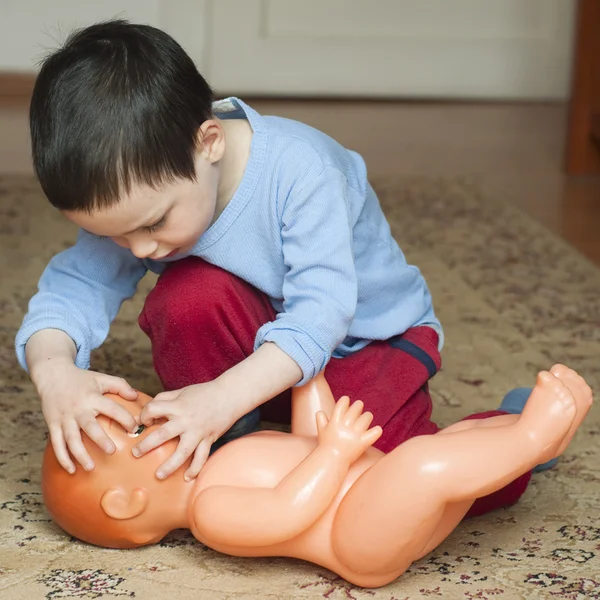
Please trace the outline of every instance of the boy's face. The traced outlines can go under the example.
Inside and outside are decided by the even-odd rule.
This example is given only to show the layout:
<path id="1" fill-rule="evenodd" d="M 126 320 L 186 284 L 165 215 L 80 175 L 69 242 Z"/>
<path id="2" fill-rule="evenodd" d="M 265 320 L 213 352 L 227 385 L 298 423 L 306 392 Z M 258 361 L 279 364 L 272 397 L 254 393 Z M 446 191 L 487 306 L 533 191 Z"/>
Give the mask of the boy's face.
<path id="1" fill-rule="evenodd" d="M 222 148 L 215 149 L 214 145 L 205 152 L 197 152 L 195 161 L 196 181 L 181 179 L 155 189 L 146 185 L 133 184 L 129 193 L 113 206 L 89 213 L 84 211 L 62 211 L 66 217 L 80 227 L 95 235 L 110 237 L 115 243 L 130 250 L 137 258 L 161 259 L 190 251 L 215 219 L 220 172 L 218 162 L 222 154 Z"/>

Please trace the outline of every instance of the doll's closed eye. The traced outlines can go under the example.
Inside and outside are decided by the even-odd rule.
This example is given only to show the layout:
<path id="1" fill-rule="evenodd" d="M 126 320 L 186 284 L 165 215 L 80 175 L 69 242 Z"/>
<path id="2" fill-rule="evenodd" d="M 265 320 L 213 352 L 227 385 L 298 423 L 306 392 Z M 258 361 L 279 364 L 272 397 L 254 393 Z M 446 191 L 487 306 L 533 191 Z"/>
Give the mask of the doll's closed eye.
<path id="1" fill-rule="evenodd" d="M 136 431 L 132 433 L 128 433 L 129 437 L 137 437 L 145 430 L 146 426 L 142 424 L 140 424 L 136 430 Z"/>

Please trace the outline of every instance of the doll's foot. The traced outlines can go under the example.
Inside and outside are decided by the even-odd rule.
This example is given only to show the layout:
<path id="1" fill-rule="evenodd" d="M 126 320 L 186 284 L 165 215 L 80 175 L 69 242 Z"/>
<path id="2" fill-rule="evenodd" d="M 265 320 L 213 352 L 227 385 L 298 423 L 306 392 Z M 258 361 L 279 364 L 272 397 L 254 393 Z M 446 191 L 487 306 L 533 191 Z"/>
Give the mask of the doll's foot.
<path id="1" fill-rule="evenodd" d="M 558 450 L 569 431 L 577 414 L 577 406 L 573 395 L 568 387 L 558 378 L 553 374 L 547 371 L 541 371 L 538 376 L 536 384 L 524 408 L 518 423 L 519 428 L 524 427 L 530 440 L 534 442 L 540 454 L 536 458 L 539 463 L 543 463 L 557 456 Z"/>
<path id="2" fill-rule="evenodd" d="M 514 388 L 506 394 L 499 408 L 502 411 L 511 414 L 516 414 L 520 415 L 523 411 L 528 399 L 531 395 L 533 388 L 529 387 Z M 537 465 L 533 470 L 534 473 L 541 472 L 555 467 L 558 462 L 559 458 L 554 458 L 551 460 Z"/>
<path id="3" fill-rule="evenodd" d="M 593 399 L 592 391 L 584 379 L 573 370 L 561 364 L 557 364 L 551 368 L 550 372 L 563 383 L 570 391 L 575 401 L 576 407 L 576 415 L 563 441 L 557 451 L 557 455 L 562 454 L 572 439 L 575 433 L 589 411 L 592 405 Z"/>

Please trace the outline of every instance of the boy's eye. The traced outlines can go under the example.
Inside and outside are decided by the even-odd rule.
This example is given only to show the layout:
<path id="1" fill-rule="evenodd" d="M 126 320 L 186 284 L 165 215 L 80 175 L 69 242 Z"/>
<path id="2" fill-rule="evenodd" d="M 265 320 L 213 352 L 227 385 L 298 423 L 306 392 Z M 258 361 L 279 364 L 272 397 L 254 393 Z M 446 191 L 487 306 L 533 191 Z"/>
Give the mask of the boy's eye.
<path id="1" fill-rule="evenodd" d="M 156 231 L 165 225 L 166 221 L 166 216 L 163 216 L 160 220 L 153 224 L 145 228 L 146 230 L 147 231 L 151 233 Z"/>

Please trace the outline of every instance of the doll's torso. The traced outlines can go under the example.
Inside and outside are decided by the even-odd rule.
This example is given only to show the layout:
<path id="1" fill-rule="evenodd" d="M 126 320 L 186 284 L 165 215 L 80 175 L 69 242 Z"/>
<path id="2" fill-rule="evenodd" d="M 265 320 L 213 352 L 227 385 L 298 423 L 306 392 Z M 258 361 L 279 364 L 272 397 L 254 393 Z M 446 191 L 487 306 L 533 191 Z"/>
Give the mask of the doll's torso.
<path id="1" fill-rule="evenodd" d="M 274 487 L 313 451 L 317 444 L 317 439 L 271 431 L 262 431 L 231 442 L 219 449 L 204 466 L 197 480 L 191 502 L 206 488 L 216 485 L 224 485 L 246 487 Z M 225 545 L 207 544 L 214 549 L 227 554 L 239 556 L 288 556 L 315 562 L 339 573 L 346 569 L 338 561 L 331 549 L 331 534 L 333 521 L 339 505 L 348 490 L 363 472 L 380 459 L 382 452 L 369 448 L 362 457 L 352 465 L 337 495 L 320 518 L 304 532 L 290 540 L 269 546 L 243 547 Z M 202 535 L 192 526 L 192 533 L 203 543 Z"/>

